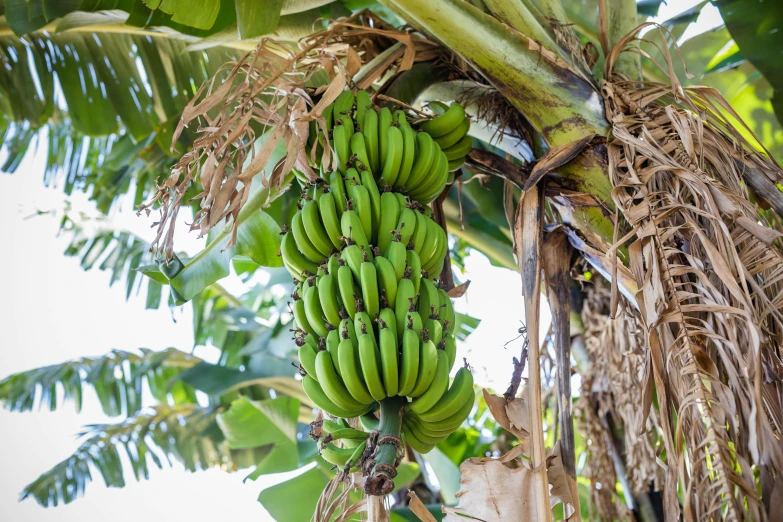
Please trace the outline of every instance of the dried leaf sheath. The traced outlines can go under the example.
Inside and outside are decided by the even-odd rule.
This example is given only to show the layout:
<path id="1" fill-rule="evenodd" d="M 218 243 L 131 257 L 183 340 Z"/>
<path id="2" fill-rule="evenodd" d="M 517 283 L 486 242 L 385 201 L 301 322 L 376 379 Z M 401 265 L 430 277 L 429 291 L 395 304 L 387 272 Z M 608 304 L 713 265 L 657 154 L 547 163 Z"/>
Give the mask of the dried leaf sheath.
<path id="1" fill-rule="evenodd" d="M 753 150 L 718 109 L 730 110 L 718 94 L 703 88 L 684 89 L 672 73 L 669 84 L 645 83 L 639 86 L 612 72 L 613 61 L 635 33 L 621 41 L 607 60 L 607 80 L 602 85 L 608 119 L 613 123 L 613 139 L 608 145 L 613 198 L 634 231 L 621 241 L 635 238 L 629 249 L 632 269 L 639 288 L 637 299 L 645 326 L 659 392 L 668 394 L 671 403 L 661 407 L 663 433 L 668 451 L 667 512 L 677 510 L 672 483 L 676 469 L 685 492 L 684 515 L 688 520 L 762 518 L 751 465 L 763 465 L 780 475 L 783 463 L 777 438 L 779 427 L 769 420 L 781 418 L 779 400 L 762 399 L 762 378 L 773 361 L 779 361 L 781 255 L 772 242 L 776 233 L 758 224 L 757 210 L 749 201 L 735 160 L 747 161 L 776 179 L 781 173 L 773 163 Z M 677 412 L 676 425 L 670 425 L 670 408 Z"/>

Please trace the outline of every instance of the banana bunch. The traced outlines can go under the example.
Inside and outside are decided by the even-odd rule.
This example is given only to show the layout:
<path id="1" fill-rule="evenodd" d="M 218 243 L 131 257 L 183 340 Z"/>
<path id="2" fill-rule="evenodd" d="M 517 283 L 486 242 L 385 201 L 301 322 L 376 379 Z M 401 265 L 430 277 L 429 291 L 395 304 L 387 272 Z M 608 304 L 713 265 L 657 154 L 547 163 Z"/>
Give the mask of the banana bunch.
<path id="1" fill-rule="evenodd" d="M 362 284 L 362 264 L 366 262 L 374 268 L 374 276 L 369 266 L 364 268 L 366 279 L 370 287 L 380 285 L 379 296 L 367 295 L 363 303 L 371 314 L 376 313 L 381 298 L 391 305 L 396 295 L 396 281 L 402 279 L 407 265 L 410 269 L 414 287 L 418 290 L 422 278 L 437 278 L 443 269 L 448 242 L 445 232 L 427 214 L 431 211 L 399 193 L 388 191 L 381 192 L 375 180 L 368 172 L 349 168 L 344 176 L 336 171 L 329 174 L 329 184 L 317 183 L 306 186 L 299 203 L 299 209 L 293 216 L 290 229 L 284 233 L 281 243 L 281 254 L 284 264 L 294 279 L 301 281 L 327 272 L 335 279 L 339 277 L 337 263 L 347 266 L 359 285 Z M 347 299 L 346 308 L 352 313 L 355 305 Z M 376 277 L 379 281 L 378 285 L 369 284 L 370 277 Z"/>
<path id="2" fill-rule="evenodd" d="M 442 270 L 447 246 L 444 230 L 401 193 L 379 192 L 377 214 L 371 200 L 376 187 L 374 178 L 349 167 L 346 178 L 333 172 L 329 184 L 319 183 L 306 188 L 290 229 L 284 234 L 280 250 L 285 265 L 298 283 L 292 297 L 292 310 L 297 326 L 295 333 L 305 392 L 317 406 L 335 417 L 348 418 L 365 415 L 387 397 L 405 397 L 406 410 L 405 437 L 418 451 L 429 451 L 437 440 L 454 431 L 468 415 L 474 399 L 472 376 L 466 368 L 461 368 L 451 386 L 448 378 L 456 361 L 455 314 L 449 295 L 433 281 Z M 335 204 L 335 194 L 340 194 L 345 203 L 342 210 Z M 348 456 L 347 450 L 340 452 L 328 447 L 327 454 Z"/>
<path id="3" fill-rule="evenodd" d="M 439 102 L 430 102 L 429 107 L 436 114 L 435 118 L 422 122 L 420 126 L 422 130 L 430 135 L 436 143 L 440 146 L 448 160 L 448 169 L 451 173 L 461 167 L 472 147 L 472 139 L 468 134 L 470 127 L 470 120 L 466 115 L 464 109 L 459 103 L 455 102 L 448 106 Z M 454 180 L 451 175 L 448 183 Z"/>
<path id="4" fill-rule="evenodd" d="M 449 172 L 459 167 L 470 149 L 470 140 L 464 140 L 470 123 L 462 110 L 458 129 L 449 127 L 455 119 L 455 115 L 444 115 L 431 121 L 433 130 L 438 133 L 438 138 L 426 132 L 419 132 L 411 126 L 404 111 L 373 107 L 368 91 L 347 91 L 343 92 L 323 113 L 330 136 L 325 136 L 312 121 L 308 146 L 317 145 L 319 153 L 315 156 L 320 158 L 327 141 L 337 156 L 337 171 L 348 178 L 351 167 L 362 175 L 366 172 L 382 186 L 405 194 L 412 199 L 425 204 L 434 200 L 444 189 L 450 176 Z M 448 148 L 450 153 L 443 152 Z"/>

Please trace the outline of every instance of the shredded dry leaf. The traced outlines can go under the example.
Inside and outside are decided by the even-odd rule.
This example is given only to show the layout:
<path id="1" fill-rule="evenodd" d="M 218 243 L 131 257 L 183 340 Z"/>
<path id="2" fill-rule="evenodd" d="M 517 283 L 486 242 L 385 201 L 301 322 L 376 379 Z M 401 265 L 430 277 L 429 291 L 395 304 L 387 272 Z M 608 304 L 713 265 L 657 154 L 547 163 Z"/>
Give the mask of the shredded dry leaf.
<path id="1" fill-rule="evenodd" d="M 326 30 L 312 34 L 302 41 L 297 50 L 268 38 L 263 39 L 256 48 L 235 62 L 226 63 L 216 75 L 203 85 L 184 110 L 172 141 L 174 145 L 186 127 L 195 125 L 196 138 L 192 147 L 173 168 L 169 177 L 159 185 L 156 195 L 139 209 L 148 213 L 154 208 L 160 212 L 157 235 L 151 248 L 170 259 L 173 254 L 173 237 L 177 216 L 187 190 L 196 182 L 202 190 L 195 197 L 201 204 L 189 229 L 199 231 L 201 237 L 221 222 L 232 222 L 232 235 L 226 247 L 232 247 L 236 240 L 236 219 L 250 192 L 257 175 L 263 173 L 259 181 L 273 193 L 278 192 L 294 168 L 312 180 L 317 177 L 309 162 L 334 167 L 336 156 L 327 144 L 321 158 L 315 158 L 315 146 L 308 152 L 306 145 L 312 120 L 325 133 L 326 127 L 322 112 L 344 89 L 364 64 L 372 60 L 397 40 L 403 44 L 395 60 L 385 62 L 381 73 L 394 66 L 400 71 L 410 68 L 416 58 L 418 48 L 423 50 L 423 59 L 437 47 L 421 38 L 393 28 L 367 10 L 347 18 L 335 21 Z M 281 140 L 286 144 L 286 157 L 275 165 L 268 165 L 272 152 Z M 326 72 L 330 83 L 317 88 L 307 87 L 308 80 L 318 71 Z M 268 135 L 262 145 L 257 144 L 259 129 Z"/>
<path id="2" fill-rule="evenodd" d="M 608 147 L 613 199 L 633 230 L 617 243 L 629 243 L 630 267 L 640 290 L 636 296 L 651 361 L 651 371 L 661 408 L 661 430 L 667 454 L 665 509 L 670 517 L 678 514 L 677 479 L 685 492 L 683 514 L 687 521 L 722 516 L 727 520 L 761 519 L 759 496 L 753 475 L 754 467 L 768 470 L 778 478 L 783 470 L 783 453 L 779 444 L 781 409 L 779 379 L 771 380 L 769 375 L 780 375 L 781 295 L 782 257 L 772 241 L 777 235 L 758 224 L 758 209 L 749 201 L 741 167 L 743 163 L 765 172 L 771 180 L 781 177 L 775 161 L 754 149 L 736 130 L 726 114 L 742 122 L 715 89 L 682 86 L 673 72 L 672 59 L 665 44 L 660 47 L 666 62 L 657 65 L 669 76 L 669 83 L 634 83 L 614 72 L 613 65 L 620 54 L 634 40 L 634 31 L 615 46 L 606 61 L 606 79 L 601 86 L 612 134 Z M 662 43 L 666 35 L 659 29 Z"/>

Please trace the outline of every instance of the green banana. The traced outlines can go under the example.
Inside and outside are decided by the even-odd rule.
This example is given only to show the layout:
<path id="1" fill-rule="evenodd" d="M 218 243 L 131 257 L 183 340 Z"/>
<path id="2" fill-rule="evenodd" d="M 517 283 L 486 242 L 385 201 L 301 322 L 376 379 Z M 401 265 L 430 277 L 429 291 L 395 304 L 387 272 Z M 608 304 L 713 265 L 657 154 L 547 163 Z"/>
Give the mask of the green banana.
<path id="1" fill-rule="evenodd" d="M 391 263 L 394 269 L 396 277 L 398 281 L 404 277 L 406 260 L 406 245 L 399 240 L 399 233 L 396 238 L 388 245 L 384 255 Z"/>
<path id="2" fill-rule="evenodd" d="M 318 251 L 308 238 L 303 221 L 303 215 L 301 211 L 297 211 L 294 215 L 292 221 L 292 233 L 297 247 L 302 254 L 311 261 L 318 264 L 326 257 Z"/>
<path id="3" fill-rule="evenodd" d="M 340 124 L 346 128 L 345 134 L 348 140 L 349 156 L 350 159 L 350 140 L 352 136 L 355 132 L 355 125 L 352 118 L 348 115 L 343 115 L 339 120 Z"/>
<path id="4" fill-rule="evenodd" d="M 302 382 L 304 390 L 311 401 L 319 408 L 332 416 L 344 418 L 351 418 L 363 415 L 371 409 L 371 406 L 364 406 L 360 408 L 352 410 L 345 409 L 338 406 L 328 398 L 326 394 L 321 387 L 318 381 L 309 375 L 303 378 Z"/>
<path id="5" fill-rule="evenodd" d="M 406 409 L 415 413 L 422 413 L 427 411 L 432 408 L 447 391 L 449 382 L 449 373 L 450 369 L 447 355 L 442 350 L 438 350 L 436 368 L 434 376 L 429 386 L 426 391 L 408 405 L 407 404 Z"/>
<path id="6" fill-rule="evenodd" d="M 427 444 L 420 440 L 411 432 L 409 427 L 407 423 L 403 423 L 402 429 L 406 442 L 416 451 L 421 454 L 425 454 L 432 450 L 436 446 L 433 444 Z"/>
<path id="7" fill-rule="evenodd" d="M 428 217 L 421 212 L 417 211 L 415 213 L 416 221 L 416 225 L 411 241 L 416 252 L 419 253 L 424 245 L 428 228 L 427 223 Z"/>
<path id="8" fill-rule="evenodd" d="M 407 266 L 410 270 L 411 274 L 410 278 L 414 285 L 415 292 L 420 293 L 421 278 L 421 262 L 419 256 L 415 250 L 408 250 L 406 253 L 406 258 Z"/>
<path id="9" fill-rule="evenodd" d="M 399 347 L 399 338 L 396 327 L 396 318 L 393 309 L 389 307 L 385 308 L 382 308 L 379 314 L 378 321 L 379 325 L 381 320 L 382 321 L 389 325 L 391 331 L 394 335 L 394 345 Z"/>
<path id="10" fill-rule="evenodd" d="M 421 284 L 420 292 L 417 311 L 418 310 L 423 320 L 427 320 L 434 314 L 438 315 L 440 307 L 440 296 L 437 288 L 431 280 L 427 279 L 422 279 Z"/>
<path id="11" fill-rule="evenodd" d="M 399 395 L 404 396 L 408 396 L 415 386 L 418 376 L 420 349 L 420 340 L 418 334 L 411 328 L 406 328 L 401 336 L 402 341 L 401 360 L 401 370 L 399 382 Z"/>
<path id="12" fill-rule="evenodd" d="M 359 90 L 356 94 L 355 99 L 355 103 L 356 107 L 355 116 L 356 122 L 363 126 L 364 119 L 367 111 L 372 107 L 372 100 L 368 92 L 364 90 Z"/>
<path id="13" fill-rule="evenodd" d="M 430 433 L 436 436 L 443 432 L 451 432 L 457 429 L 465 420 L 473 409 L 475 397 L 475 392 L 471 389 L 466 398 L 464 403 L 457 412 L 443 420 L 430 422 L 422 420 L 417 414 L 410 414 L 409 419 L 415 419 L 420 429 L 425 432 Z"/>
<path id="14" fill-rule="evenodd" d="M 447 166 L 448 170 L 448 174 L 446 180 L 446 185 L 453 183 L 454 179 L 453 171 L 455 171 L 464 165 L 465 161 L 465 157 L 462 157 L 455 160 L 449 160 Z"/>
<path id="15" fill-rule="evenodd" d="M 428 335 L 436 347 L 440 345 L 440 344 L 443 339 L 443 335 L 442 324 L 435 314 L 434 315 L 425 321 L 424 327 L 427 329 Z"/>
<path id="16" fill-rule="evenodd" d="M 416 132 L 410 125 L 407 120 L 403 111 L 395 111 L 395 120 L 399 125 L 403 139 L 403 156 L 398 175 L 394 182 L 395 186 L 404 186 L 410 175 L 416 155 Z"/>
<path id="17" fill-rule="evenodd" d="M 357 340 L 353 320 L 349 318 L 346 318 L 341 321 L 338 327 L 338 331 L 340 332 L 341 339 L 345 337 L 343 335 L 347 333 L 348 337 L 355 346 Z"/>
<path id="18" fill-rule="evenodd" d="M 403 278 L 399 281 L 397 291 L 395 302 L 395 314 L 398 337 L 402 338 L 407 325 L 406 321 L 406 317 L 411 307 L 415 305 L 415 300 L 416 296 L 413 283 L 410 279 Z"/>
<path id="19" fill-rule="evenodd" d="M 298 347 L 298 355 L 301 366 L 302 366 L 307 374 L 313 376 L 313 378 L 317 378 L 315 368 L 315 361 L 317 353 L 313 347 L 302 339 L 297 341 Z"/>
<path id="20" fill-rule="evenodd" d="M 335 121 L 343 115 L 350 114 L 354 103 L 354 93 L 350 90 L 345 90 L 337 97 L 333 103 L 334 109 L 333 113 Z"/>
<path id="21" fill-rule="evenodd" d="M 399 220 L 400 208 L 398 201 L 393 192 L 384 192 L 380 197 L 380 216 L 376 243 L 381 253 L 385 252 L 389 244 L 392 240 Z"/>
<path id="22" fill-rule="evenodd" d="M 336 203 L 335 202 L 333 192 L 325 193 L 319 200 L 317 204 L 324 229 L 332 246 L 339 251 L 342 246 L 340 219 Z"/>
<path id="23" fill-rule="evenodd" d="M 355 448 L 340 448 L 331 443 L 323 444 L 319 449 L 321 457 L 327 462 L 338 467 L 349 471 L 357 469 L 367 445 L 367 441 L 365 440 Z"/>
<path id="24" fill-rule="evenodd" d="M 474 395 L 473 384 L 473 377 L 470 371 L 466 367 L 462 367 L 457 372 L 454 380 L 449 389 L 436 404 L 436 405 L 426 412 L 419 414 L 419 418 L 424 421 L 434 423 L 448 418 L 458 412 L 465 402 L 469 400 Z"/>
<path id="25" fill-rule="evenodd" d="M 385 298 L 387 305 L 392 305 L 396 302 L 397 286 L 398 285 L 396 276 L 393 265 L 387 258 L 380 256 L 376 256 L 373 261 L 377 273 L 380 290 L 380 296 Z"/>
<path id="26" fill-rule="evenodd" d="M 426 203 L 425 198 L 434 192 L 438 195 L 443 190 L 448 172 L 448 163 L 443 152 L 438 148 L 436 151 L 436 157 L 430 170 L 420 185 L 414 189 L 408 191 L 411 198 L 421 202 Z"/>
<path id="27" fill-rule="evenodd" d="M 416 383 L 413 390 L 407 395 L 411 397 L 418 397 L 425 393 L 430 386 L 435 375 L 438 358 L 436 346 L 429 337 L 426 330 L 422 330 L 422 338 L 420 360 L 420 365 Z"/>
<path id="28" fill-rule="evenodd" d="M 430 171 L 437 157 L 437 152 L 439 148 L 434 142 L 429 134 L 425 132 L 421 132 L 416 135 L 417 154 L 410 174 L 404 187 L 407 192 L 418 189 L 425 180 L 427 175 Z"/>
<path id="29" fill-rule="evenodd" d="M 432 138 L 443 150 L 457 144 L 459 142 L 467 135 L 470 128 L 470 121 L 468 118 L 464 118 L 456 128 L 444 135 Z"/>
<path id="30" fill-rule="evenodd" d="M 443 150 L 449 162 L 461 159 L 468 155 L 472 148 L 472 136 L 466 135 L 457 143 Z"/>
<path id="31" fill-rule="evenodd" d="M 350 411 L 361 409 L 364 405 L 354 400 L 339 378 L 332 360 L 332 357 L 329 351 L 323 350 L 318 353 L 316 357 L 316 373 L 318 378 L 318 382 L 328 398 L 337 406 Z"/>
<path id="32" fill-rule="evenodd" d="M 383 319 L 378 320 L 380 326 L 379 337 L 380 354 L 383 377 L 383 382 L 387 396 L 392 397 L 397 395 L 399 383 L 398 364 L 398 353 L 395 330 L 396 326 L 393 322 L 390 326 Z"/>
<path id="33" fill-rule="evenodd" d="M 423 130 L 434 138 L 446 135 L 451 132 L 461 124 L 466 118 L 464 109 L 459 103 L 453 102 L 445 113 L 433 119 L 424 122 L 420 125 Z"/>
<path id="34" fill-rule="evenodd" d="M 372 205 L 369 192 L 361 183 L 361 179 L 359 173 L 354 169 L 349 169 L 346 175 L 346 188 L 355 208 L 360 220 L 364 234 L 368 241 L 372 238 L 373 230 Z"/>
<path id="35" fill-rule="evenodd" d="M 400 217 L 396 230 L 400 235 L 400 242 L 407 247 L 412 237 L 417 224 L 416 213 L 413 209 L 405 207 L 401 210 Z"/>
<path id="36" fill-rule="evenodd" d="M 362 127 L 362 132 L 364 139 L 367 156 L 369 159 L 371 171 L 375 173 L 380 172 L 380 158 L 378 124 L 378 114 L 372 107 L 366 111 L 364 123 Z"/>
<path id="37" fill-rule="evenodd" d="M 356 313 L 356 292 L 352 272 L 349 266 L 342 265 L 337 269 L 337 279 L 340 296 L 344 307 L 350 319 L 353 319 Z"/>
<path id="38" fill-rule="evenodd" d="M 381 196 L 377 185 L 371 171 L 365 169 L 360 171 L 362 185 L 368 192 L 370 199 L 372 220 L 371 233 L 368 237 L 375 244 L 377 244 L 377 238 L 381 209 L 381 204 L 380 200 Z"/>
<path id="39" fill-rule="evenodd" d="M 349 245 L 357 245 L 360 250 L 363 248 L 369 248 L 369 244 L 368 239 L 364 231 L 363 225 L 358 213 L 349 205 L 341 218 L 341 228 L 342 236 L 350 240 Z"/>
<path id="40" fill-rule="evenodd" d="M 419 253 L 423 270 L 427 270 L 427 267 L 434 265 L 436 261 L 435 257 L 441 237 L 440 234 L 442 230 L 432 219 L 427 218 L 425 222 L 427 227 L 427 233 L 426 238 Z M 345 220 L 345 214 L 343 218 Z"/>
<path id="41" fill-rule="evenodd" d="M 315 275 L 318 269 L 316 263 L 305 257 L 298 249 L 294 235 L 289 231 L 283 235 L 281 243 L 281 256 L 288 267 L 293 271 L 292 276 L 296 278 L 301 278 L 303 274 Z"/>
<path id="42" fill-rule="evenodd" d="M 338 216 L 341 216 L 345 210 L 347 201 L 347 195 L 342 175 L 339 171 L 335 171 L 328 174 L 330 191 L 333 195 L 334 201 L 338 211 Z"/>
<path id="43" fill-rule="evenodd" d="M 319 203 L 312 199 L 305 202 L 302 208 L 302 219 L 305 230 L 310 241 L 322 256 L 322 258 L 328 258 L 333 248 L 329 235 L 321 222 L 320 213 L 318 207 Z M 338 242 L 337 248 L 340 247 Z"/>
<path id="44" fill-rule="evenodd" d="M 328 435 L 333 440 L 365 440 L 369 437 L 369 433 L 343 424 L 344 419 L 341 419 L 341 422 L 337 422 L 327 419 L 323 419 L 321 426 L 321 432 L 322 436 Z"/>
<path id="45" fill-rule="evenodd" d="M 363 261 L 363 252 L 358 245 L 349 245 L 342 250 L 341 257 L 344 263 L 350 270 L 356 280 L 360 282 L 360 266 Z M 345 303 L 345 298 L 342 299 Z"/>
<path id="46" fill-rule="evenodd" d="M 369 413 L 364 415 L 359 418 L 361 424 L 364 429 L 368 431 L 377 431 L 380 426 L 380 421 L 373 413 Z"/>
<path id="47" fill-rule="evenodd" d="M 362 296 L 365 309 L 368 314 L 372 317 L 376 317 L 380 309 L 379 304 L 378 285 L 377 274 L 375 266 L 372 262 L 363 262 L 360 266 L 360 284 L 362 291 Z"/>
<path id="48" fill-rule="evenodd" d="M 379 168 L 381 168 L 385 165 L 388 152 L 389 152 L 388 133 L 393 119 L 391 111 L 388 107 L 382 107 L 379 113 L 378 122 L 378 138 L 380 154 L 379 157 Z"/>
<path id="49" fill-rule="evenodd" d="M 339 268 L 340 264 L 340 258 L 339 254 L 333 254 L 329 259 L 327 263 L 327 273 L 331 274 L 335 277 L 337 277 L 337 272 Z"/>
<path id="50" fill-rule="evenodd" d="M 400 211 L 404 208 L 408 207 L 410 201 L 408 197 L 400 192 L 394 192 L 395 196 L 397 199 Z"/>
<path id="51" fill-rule="evenodd" d="M 351 152 L 354 164 L 355 164 L 357 169 L 363 167 L 373 173 L 374 171 L 367 151 L 365 138 L 363 133 L 359 132 L 354 134 L 351 139 Z"/>
<path id="52" fill-rule="evenodd" d="M 337 275 L 327 274 L 318 280 L 317 284 L 318 288 L 318 294 L 320 305 L 324 315 L 329 323 L 335 327 L 341 322 L 340 313 L 341 306 L 339 300 L 339 291 L 337 279 Z"/>
<path id="53" fill-rule="evenodd" d="M 313 286 L 305 290 L 303 299 L 306 316 L 308 322 L 317 336 L 320 337 L 325 337 L 328 333 L 320 303 L 318 289 L 314 284 Z"/>
<path id="54" fill-rule="evenodd" d="M 434 182 L 428 185 L 427 188 L 422 191 L 420 197 L 417 193 L 417 199 L 425 204 L 430 202 L 443 192 L 448 178 L 450 167 L 443 151 L 440 151 L 440 160 L 437 171 L 433 175 Z"/>
<path id="55" fill-rule="evenodd" d="M 356 357 L 357 352 L 356 345 L 351 341 L 347 328 L 343 332 L 342 337 L 338 349 L 338 357 L 340 366 L 343 370 L 343 380 L 347 389 L 350 394 L 358 403 L 367 404 L 374 402 L 373 398 L 370 394 L 361 377 L 361 368 L 359 360 Z"/>
<path id="56" fill-rule="evenodd" d="M 435 239 L 437 241 L 435 253 L 429 262 L 423 265 L 423 269 L 429 273 L 429 279 L 438 279 L 444 265 L 446 251 L 448 247 L 447 238 L 441 226 L 435 225 L 437 232 Z"/>
<path id="57" fill-rule="evenodd" d="M 370 394 L 376 401 L 380 401 L 387 397 L 382 384 L 381 376 L 379 370 L 380 365 L 378 349 L 376 346 L 373 333 L 358 333 L 359 354 L 363 377 Z"/>
<path id="58" fill-rule="evenodd" d="M 327 334 L 325 343 L 326 345 L 326 349 L 329 353 L 331 357 L 335 370 L 338 376 L 342 379 L 342 374 L 338 358 L 338 349 L 340 341 L 340 337 L 338 331 L 334 329 Z"/>
<path id="59" fill-rule="evenodd" d="M 404 421 L 405 427 L 407 428 L 408 436 L 413 436 L 416 440 L 423 444 L 430 444 L 435 445 L 447 438 L 449 434 L 447 433 L 437 436 L 432 436 L 427 434 L 420 430 L 415 422 L 411 422 L 407 417 Z"/>
<path id="60" fill-rule="evenodd" d="M 387 185 L 393 185 L 398 176 L 403 159 L 404 145 L 403 135 L 401 130 L 394 126 L 390 126 L 386 132 L 385 146 L 382 150 L 382 162 L 383 167 L 381 177 Z"/>
<path id="61" fill-rule="evenodd" d="M 351 156 L 350 149 L 350 138 L 351 136 L 347 126 L 341 124 L 334 127 L 332 131 L 333 145 L 334 150 L 337 156 L 337 167 L 339 171 L 345 173 L 348 167 L 349 160 Z"/>
<path id="62" fill-rule="evenodd" d="M 300 328 L 309 334 L 313 336 L 317 336 L 317 335 L 307 319 L 305 308 L 305 304 L 303 299 L 299 299 L 294 301 L 293 307 L 294 317 L 297 324 Z"/>

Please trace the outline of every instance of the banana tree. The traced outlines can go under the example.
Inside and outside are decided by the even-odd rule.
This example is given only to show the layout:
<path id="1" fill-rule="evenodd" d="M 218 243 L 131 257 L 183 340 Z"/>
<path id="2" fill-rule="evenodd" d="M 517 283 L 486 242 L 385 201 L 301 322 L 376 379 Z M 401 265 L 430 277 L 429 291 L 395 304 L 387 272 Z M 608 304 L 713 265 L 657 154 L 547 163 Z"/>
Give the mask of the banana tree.
<path id="1" fill-rule="evenodd" d="M 355 79 L 375 91 L 420 109 L 426 102 L 459 100 L 475 120 L 474 150 L 442 206 L 443 224 L 466 245 L 488 254 L 496 264 L 514 269 L 518 259 L 523 273 L 533 376 L 538 374 L 536 311 L 542 269 L 555 259 L 575 259 L 544 277 L 553 308 L 561 375 L 569 375 L 569 341 L 602 339 L 616 352 L 634 346 L 632 362 L 598 363 L 602 353 L 588 346 L 593 361 L 580 369 L 606 380 L 612 375 L 637 375 L 636 394 L 613 391 L 592 401 L 585 392 L 579 413 L 595 448 L 604 446 L 604 457 L 616 452 L 611 426 L 625 426 L 626 452 L 620 452 L 614 482 L 630 468 L 637 496 L 657 473 L 639 473 L 659 456 L 666 467 L 663 504 L 667 517 L 763 517 L 777 488 L 781 459 L 777 445 L 777 327 L 778 215 L 783 209 L 779 170 L 764 145 L 774 153 L 781 128 L 772 111 L 778 81 L 747 20 L 758 14 L 746 1 L 716 2 L 728 25 L 683 43 L 684 64 L 666 47 L 680 36 L 697 11 L 692 10 L 635 40 L 642 10 L 658 3 L 607 0 L 592 10 L 579 3 L 544 0 L 482 1 L 440 0 L 426 3 L 386 0 L 376 3 L 280 2 L 263 13 L 242 2 L 208 2 L 196 14 L 177 3 L 132 2 L 93 6 L 93 13 L 53 7 L 44 2 L 6 2 L 7 31 L 2 89 L 10 169 L 41 126 L 64 131 L 60 143 L 49 136 L 52 171 L 63 169 L 76 187 L 91 190 L 110 205 L 115 194 L 128 190 L 122 178 L 84 176 L 81 147 L 92 147 L 95 172 L 117 172 L 137 180 L 137 203 L 147 199 L 174 160 L 167 153 L 178 116 L 199 86 L 241 51 L 255 48 L 259 35 L 275 35 L 279 53 L 300 51 L 293 41 L 313 31 L 303 17 L 340 16 L 368 6 L 390 25 L 388 35 L 356 49 L 360 67 Z M 266 205 L 291 180 L 283 175 L 277 186 L 262 187 L 202 254 L 183 262 L 183 272 L 145 271 L 160 283 L 171 285 L 176 302 L 192 299 L 227 273 L 228 262 L 273 265 L 275 226 L 288 220 L 286 213 Z M 612 283 L 601 317 L 611 317 L 602 331 L 587 323 L 583 334 L 568 329 L 567 272 L 584 281 L 599 273 Z M 538 470 L 546 457 L 538 385 L 530 378 L 530 454 Z M 563 466 L 575 480 L 574 441 L 568 439 L 570 419 L 561 404 Z M 595 503 L 601 517 L 619 516 L 618 498 L 634 499 L 603 487 Z M 122 143 L 136 151 L 111 166 L 96 152 Z M 86 88 L 107 115 L 100 119 L 86 117 L 81 94 Z M 546 506 L 546 479 L 534 472 L 535 488 L 519 492 Z M 166 67 L 173 55 L 204 60 L 189 73 Z M 81 69 L 94 83 L 69 85 L 65 71 Z M 178 153 L 189 151 L 197 134 L 178 133 Z M 111 50 L 110 66 L 95 69 L 83 64 Z M 701 74 L 697 82 L 720 87 L 731 103 L 688 77 L 685 69 Z M 632 427 L 657 433 L 653 441 L 628 435 Z M 52 103 L 55 82 L 60 84 L 66 103 Z M 189 183 L 182 186 L 181 201 L 200 191 Z M 768 48 L 774 48 L 774 30 L 763 35 Z M 139 58 L 148 82 L 134 75 Z M 101 45 L 79 37 L 99 32 Z M 628 340 L 636 329 L 643 333 L 636 345 Z M 136 54 L 133 68 L 118 62 Z M 417 44 L 395 45 L 414 34 Z M 407 32 L 392 33 L 402 23 L 411 24 Z M 413 47 L 420 58 L 411 60 L 405 49 Z M 273 56 L 256 54 L 257 59 L 276 63 Z M 9 31 L 27 37 L 23 45 Z M 466 513 L 473 507 L 463 494 Z M 124 78 L 111 72 L 132 71 Z"/>

